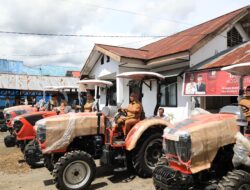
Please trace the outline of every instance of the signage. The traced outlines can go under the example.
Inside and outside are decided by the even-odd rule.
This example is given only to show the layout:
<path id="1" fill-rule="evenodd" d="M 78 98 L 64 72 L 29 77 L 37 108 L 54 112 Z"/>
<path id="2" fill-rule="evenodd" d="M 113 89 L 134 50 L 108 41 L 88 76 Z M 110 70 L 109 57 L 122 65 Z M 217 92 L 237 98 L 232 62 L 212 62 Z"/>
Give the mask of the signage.
<path id="1" fill-rule="evenodd" d="M 183 95 L 186 96 L 237 96 L 239 93 L 239 76 L 233 75 L 227 72 L 218 70 L 218 71 L 213 70 L 213 71 L 194 72 L 190 73 L 185 73 L 183 83 Z M 250 76 L 248 76 L 244 78 L 244 88 L 246 88 L 246 86 L 250 86 Z"/>

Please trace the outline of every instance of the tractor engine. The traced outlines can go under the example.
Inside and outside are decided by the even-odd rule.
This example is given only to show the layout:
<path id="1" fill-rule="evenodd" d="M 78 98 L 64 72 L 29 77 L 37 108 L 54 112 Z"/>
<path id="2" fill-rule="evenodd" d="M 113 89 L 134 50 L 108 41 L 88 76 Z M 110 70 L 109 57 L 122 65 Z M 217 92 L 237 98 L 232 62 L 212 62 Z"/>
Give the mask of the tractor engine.
<path id="1" fill-rule="evenodd" d="M 174 136 L 170 136 L 168 133 L 169 129 L 167 127 L 164 131 L 164 137 L 169 137 L 163 139 L 163 144 L 164 156 L 159 164 L 155 169 L 153 173 L 153 177 L 155 185 L 163 189 L 170 188 L 177 188 L 178 186 L 184 188 L 184 189 L 190 187 L 193 183 L 194 180 L 189 166 L 190 162 L 191 154 L 191 139 L 188 133 L 184 133 Z"/>

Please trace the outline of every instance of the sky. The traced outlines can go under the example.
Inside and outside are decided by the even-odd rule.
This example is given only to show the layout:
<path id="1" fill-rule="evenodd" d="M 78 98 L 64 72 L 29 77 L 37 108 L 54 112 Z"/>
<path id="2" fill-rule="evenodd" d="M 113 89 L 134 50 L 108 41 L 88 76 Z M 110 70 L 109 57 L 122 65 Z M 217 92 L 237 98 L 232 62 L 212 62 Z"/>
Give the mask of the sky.
<path id="1" fill-rule="evenodd" d="M 123 37 L 118 37 L 114 38 L 108 37 L 62 37 L 40 36 L 18 35 L 0 33 L 0 59 L 22 60 L 28 66 L 50 65 L 71 66 L 82 68 L 92 49 L 95 43 L 99 43 L 113 45 L 137 48 L 160 39 L 158 36 L 167 36 L 209 20 L 248 5 L 250 5 L 249 0 L 149 0 L 49 0 L 0 0 L 0 31 L 32 33 L 64 34 L 111 36 L 152 36 L 147 38 Z"/>

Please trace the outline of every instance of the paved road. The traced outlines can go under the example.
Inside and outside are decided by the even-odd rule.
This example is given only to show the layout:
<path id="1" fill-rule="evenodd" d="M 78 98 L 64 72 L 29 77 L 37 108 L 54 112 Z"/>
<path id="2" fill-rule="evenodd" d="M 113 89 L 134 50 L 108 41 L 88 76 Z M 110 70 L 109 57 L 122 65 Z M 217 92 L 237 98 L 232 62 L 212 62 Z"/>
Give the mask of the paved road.
<path id="1" fill-rule="evenodd" d="M 54 190 L 56 189 L 53 184 L 52 177 L 48 171 L 44 167 L 35 169 L 30 169 L 23 161 L 23 157 L 19 149 L 15 147 L 11 148 L 6 148 L 3 143 L 3 137 L 8 133 L 0 133 L 0 189 L 3 190 Z M 101 168 L 99 167 L 97 170 L 97 177 L 90 187 L 90 190 L 98 189 L 107 190 L 130 190 L 134 189 L 139 190 L 153 190 L 152 179 L 142 179 L 132 174 L 126 173 L 115 173 L 109 169 Z"/>

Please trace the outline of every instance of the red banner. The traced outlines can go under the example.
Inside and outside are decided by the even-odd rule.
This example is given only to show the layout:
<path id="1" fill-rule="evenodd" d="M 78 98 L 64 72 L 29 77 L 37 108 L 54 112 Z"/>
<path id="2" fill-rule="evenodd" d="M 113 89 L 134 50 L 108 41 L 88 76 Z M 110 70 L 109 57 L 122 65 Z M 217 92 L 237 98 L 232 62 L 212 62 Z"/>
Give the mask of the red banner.
<path id="1" fill-rule="evenodd" d="M 186 96 L 237 96 L 239 93 L 239 76 L 236 76 L 224 71 L 208 71 L 204 72 L 185 73 L 183 87 L 183 95 Z M 246 86 L 250 86 L 250 76 L 248 76 L 244 78 L 244 88 L 246 88 Z"/>

